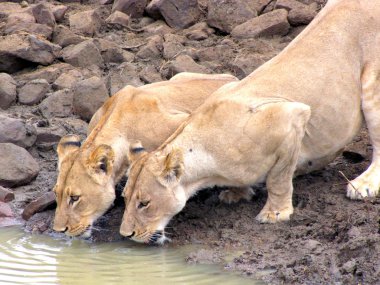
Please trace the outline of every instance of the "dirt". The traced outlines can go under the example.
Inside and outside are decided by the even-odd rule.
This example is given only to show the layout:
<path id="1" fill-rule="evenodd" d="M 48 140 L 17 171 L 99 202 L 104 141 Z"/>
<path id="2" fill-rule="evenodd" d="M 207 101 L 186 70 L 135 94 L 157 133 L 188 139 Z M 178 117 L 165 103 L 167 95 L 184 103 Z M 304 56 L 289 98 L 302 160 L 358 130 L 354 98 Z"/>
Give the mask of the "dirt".
<path id="1" fill-rule="evenodd" d="M 344 196 L 347 183 L 340 171 L 349 179 L 356 177 L 368 167 L 371 159 L 372 148 L 365 128 L 363 128 L 352 144 L 346 148 L 353 152 L 339 157 L 323 170 L 295 178 L 293 200 L 295 211 L 290 222 L 275 224 L 260 224 L 254 219 L 266 202 L 266 192 L 264 184 L 256 186 L 257 193 L 252 201 L 229 205 L 219 202 L 218 195 L 221 190 L 216 188 L 201 191 L 187 203 L 186 208 L 172 220 L 168 228 L 169 236 L 173 241 L 165 247 L 178 246 L 186 244 L 200 244 L 204 249 L 189 254 L 186 260 L 190 263 L 223 263 L 225 270 L 240 272 L 250 278 L 261 279 L 269 284 L 380 284 L 380 197 L 363 201 L 351 201 Z M 242 78 L 255 69 L 258 65 L 274 56 L 290 42 L 303 27 L 293 27 L 288 36 L 265 39 L 233 40 L 227 35 L 218 32 L 201 41 L 186 40 L 185 47 L 198 52 L 199 63 L 210 68 L 215 72 L 228 72 Z M 41 169 L 37 179 L 27 185 L 15 188 L 16 200 L 11 204 L 18 220 L 24 206 L 32 200 L 53 188 L 57 176 L 55 144 L 35 145 L 28 149 L 37 160 Z M 123 183 L 117 185 L 118 197 L 113 208 L 97 221 L 91 238 L 94 242 L 122 240 L 119 229 L 124 203 L 120 195 Z M 4 112 L 10 116 L 32 121 L 36 123 L 46 121 L 51 125 L 64 127 L 67 133 L 78 133 L 84 136 L 85 131 L 68 119 L 79 117 L 45 119 L 37 110 L 35 106 L 25 106 L 17 103 Z M 140 27 L 140 21 L 134 20 L 130 30 L 107 26 L 103 28 L 97 37 L 114 39 L 119 45 L 136 46 L 129 51 L 137 53 L 139 43 L 147 43 L 147 35 L 134 31 Z M 34 233 L 52 234 L 53 208 L 35 215 L 25 224 L 25 229 Z M 165 66 L 170 62 L 159 57 L 146 60 L 134 60 L 138 71 L 148 66 L 153 66 L 165 77 Z M 64 4 L 70 6 L 69 12 L 87 10 L 92 5 Z M 101 71 L 104 78 L 115 68 L 115 64 L 109 64 Z M 223 41 L 228 42 L 229 50 L 212 49 Z M 106 16 L 110 13 L 110 5 L 101 8 Z M 172 33 L 185 36 L 184 30 L 179 30 Z M 63 24 L 67 25 L 67 16 Z M 232 254 L 234 259 L 228 258 Z M 28 73 L 31 69 L 22 72 Z"/>

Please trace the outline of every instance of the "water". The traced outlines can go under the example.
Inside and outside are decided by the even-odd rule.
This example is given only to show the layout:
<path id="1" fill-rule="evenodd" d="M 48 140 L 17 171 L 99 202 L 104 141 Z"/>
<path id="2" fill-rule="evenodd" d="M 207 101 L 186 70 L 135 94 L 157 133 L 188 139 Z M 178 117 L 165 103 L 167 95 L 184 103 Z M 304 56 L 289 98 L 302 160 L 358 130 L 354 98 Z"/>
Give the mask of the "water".
<path id="1" fill-rule="evenodd" d="M 234 285 L 257 284 L 252 280 L 227 272 L 223 272 L 219 266 L 213 265 L 187 265 L 184 260 L 187 253 L 195 247 L 171 248 L 149 247 L 128 242 L 110 243 L 91 243 L 81 240 L 63 240 L 41 235 L 34 235 L 26 234 L 16 227 L 0 228 L 0 284 L 39 284 L 85 284 L 108 284 L 126 284 L 130 285 L 145 284 L 151 285 L 158 284 L 195 284 L 199 285 L 212 284 Z"/>

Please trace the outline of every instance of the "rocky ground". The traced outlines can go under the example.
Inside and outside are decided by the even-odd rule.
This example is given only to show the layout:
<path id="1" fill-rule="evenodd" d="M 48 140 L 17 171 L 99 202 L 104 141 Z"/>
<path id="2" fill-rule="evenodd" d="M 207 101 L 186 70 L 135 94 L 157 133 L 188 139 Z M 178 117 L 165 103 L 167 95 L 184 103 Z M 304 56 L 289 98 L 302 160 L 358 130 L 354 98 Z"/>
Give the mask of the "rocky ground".
<path id="1" fill-rule="evenodd" d="M 19 1 L 5 2 L 0 0 L 0 183 L 12 192 L 3 197 L 4 188 L 0 188 L 0 199 L 12 202 L 0 202 L 0 225 L 4 226 L 18 222 L 24 223 L 27 230 L 38 233 L 49 233 L 54 210 L 48 210 L 34 215 L 26 223 L 21 220 L 22 211 L 30 202 L 51 190 L 57 177 L 55 146 L 63 135 L 73 133 L 86 137 L 87 123 L 95 111 L 108 97 L 127 84 L 137 86 L 167 79 L 181 71 L 209 73 L 230 73 L 242 78 L 283 49 L 313 18 L 324 4 L 324 0 L 226 0 L 156 0 L 105 0 Z M 273 225 L 258 224 L 254 219 L 265 203 L 265 187 L 257 187 L 257 194 L 253 201 L 230 205 L 221 204 L 217 198 L 220 189 L 205 190 L 191 200 L 185 209 L 171 223 L 172 246 L 192 243 L 203 244 L 205 249 L 189 254 L 188 263 L 224 263 L 226 270 L 238 271 L 255 279 L 259 278 L 271 284 L 380 284 L 380 237 L 379 232 L 380 198 L 360 202 L 345 199 L 345 180 L 340 171 L 350 179 L 361 173 L 369 164 L 372 151 L 365 128 L 345 153 L 324 170 L 295 179 L 294 203 L 296 210 L 290 222 Z M 119 239 L 118 230 L 124 202 L 119 197 L 114 208 L 98 221 L 92 240 L 112 241 Z M 226 261 L 225 252 L 244 252 L 231 261 Z"/>

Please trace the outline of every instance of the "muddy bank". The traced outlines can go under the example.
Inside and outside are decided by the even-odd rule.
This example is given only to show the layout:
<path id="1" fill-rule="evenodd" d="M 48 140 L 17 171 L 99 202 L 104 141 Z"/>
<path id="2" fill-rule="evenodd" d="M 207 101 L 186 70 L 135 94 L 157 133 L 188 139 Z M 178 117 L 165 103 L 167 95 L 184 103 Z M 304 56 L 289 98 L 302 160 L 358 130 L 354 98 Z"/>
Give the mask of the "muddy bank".
<path id="1" fill-rule="evenodd" d="M 21 212 L 33 200 L 50 191 L 56 182 L 57 168 L 56 144 L 61 137 L 70 133 L 78 134 L 85 138 L 89 119 L 102 102 L 126 84 L 137 86 L 166 79 L 181 71 L 212 73 L 229 73 L 243 78 L 283 49 L 312 19 L 325 1 L 302 0 L 252 1 L 250 6 L 243 1 L 202 1 L 180 1 L 175 11 L 165 6 L 153 6 L 161 1 L 141 1 L 146 7 L 123 5 L 134 1 L 77 1 L 48 1 L 43 5 L 38 1 L 18 3 L 0 3 L 0 143 L 0 150 L 3 150 L 0 184 L 12 189 L 16 199 L 7 204 L 12 210 L 3 211 L 0 223 L 4 225 L 22 221 Z M 221 204 L 218 199 L 219 188 L 201 191 L 171 223 L 168 228 L 173 246 L 187 244 L 201 244 L 205 249 L 190 254 L 186 260 L 190 263 L 223 263 L 226 270 L 238 271 L 255 279 L 259 278 L 270 284 L 380 284 L 380 237 L 379 232 L 380 198 L 366 201 L 351 201 L 345 198 L 346 181 L 339 171 L 351 179 L 363 172 L 369 164 L 372 151 L 365 128 L 348 148 L 352 152 L 340 157 L 323 170 L 294 179 L 294 203 L 295 213 L 290 222 L 273 225 L 258 224 L 254 219 L 264 205 L 267 194 L 263 186 L 256 187 L 257 194 L 252 201 L 231 205 Z M 113 241 L 122 239 L 118 232 L 124 204 L 119 196 L 113 208 L 95 224 L 92 241 Z M 55 205 L 51 205 L 44 211 L 34 215 L 25 224 L 25 229 L 35 233 L 50 234 Z M 226 256 L 226 252 L 240 252 L 232 261 Z M 17 158 L 22 151 L 26 158 L 20 163 Z M 9 166 L 12 162 L 17 166 L 13 172 Z M 121 182 L 117 188 L 119 195 L 123 186 Z M 226 15 L 227 8 L 232 8 L 234 12 Z M 26 168 L 20 167 L 28 161 Z"/>

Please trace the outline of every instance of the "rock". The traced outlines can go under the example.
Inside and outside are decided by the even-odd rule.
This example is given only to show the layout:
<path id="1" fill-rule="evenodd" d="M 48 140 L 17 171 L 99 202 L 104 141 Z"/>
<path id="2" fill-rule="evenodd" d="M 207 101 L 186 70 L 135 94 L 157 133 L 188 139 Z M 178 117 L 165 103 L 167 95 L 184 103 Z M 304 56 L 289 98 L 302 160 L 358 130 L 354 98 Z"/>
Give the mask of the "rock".
<path id="1" fill-rule="evenodd" d="M 92 36 L 99 31 L 100 28 L 102 24 L 102 20 L 99 14 L 96 9 L 91 10 L 85 11 L 70 15 L 69 19 L 70 27 L 72 31 L 80 33 L 86 36 Z"/>
<path id="2" fill-rule="evenodd" d="M 163 40 L 162 36 L 158 35 L 154 35 L 156 36 L 152 36 L 149 40 L 148 43 L 139 50 L 136 55 L 138 58 L 145 59 L 159 58 L 161 55 L 163 48 Z"/>
<path id="3" fill-rule="evenodd" d="M 152 18 L 157 20 L 162 19 L 162 16 L 159 10 L 158 5 L 157 6 L 158 1 L 150 1 L 150 2 L 145 9 L 145 12 Z"/>
<path id="4" fill-rule="evenodd" d="M 157 21 L 144 27 L 144 32 L 148 35 L 163 35 L 174 32 L 173 31 L 173 30 L 162 21 Z"/>
<path id="5" fill-rule="evenodd" d="M 95 76 L 88 79 L 83 80 L 74 84 L 72 89 L 74 94 L 73 101 L 73 112 L 81 118 L 87 121 L 91 119 L 93 115 L 103 104 L 109 97 L 106 87 L 102 79 Z"/>
<path id="6" fill-rule="evenodd" d="M 71 45 L 75 45 L 80 43 L 87 39 L 86 38 L 78 35 L 73 32 L 68 28 L 62 25 L 56 25 L 54 29 L 53 36 L 53 40 L 52 40 L 54 43 L 59 45 L 64 48 L 65 47 Z"/>
<path id="7" fill-rule="evenodd" d="M 309 24 L 314 18 L 317 14 L 317 10 L 312 9 L 308 7 L 301 9 L 293 9 L 289 12 L 288 16 L 288 20 L 290 24 L 294 26 L 303 25 Z"/>
<path id="8" fill-rule="evenodd" d="M 271 0 L 255 0 L 254 2 L 253 0 L 253 5 L 255 9 L 258 13 L 259 14 L 261 14 L 268 5 L 269 4 L 273 1 Z"/>
<path id="9" fill-rule="evenodd" d="M 49 42 L 34 35 L 26 34 L 15 34 L 11 35 L 0 37 L 0 71 L 3 71 L 12 73 L 28 66 L 28 62 L 39 63 L 37 64 L 47 65 L 52 63 L 56 57 L 61 48 L 60 47 Z"/>
<path id="10" fill-rule="evenodd" d="M 109 91 L 110 89 L 110 94 L 114 94 L 121 89 L 127 85 L 131 85 L 137 87 L 143 85 L 143 84 L 137 75 L 138 73 L 137 67 L 134 64 L 130 63 L 121 63 L 116 69 L 111 71 L 108 77 L 108 81 L 107 84 Z"/>
<path id="11" fill-rule="evenodd" d="M 355 259 L 352 259 L 348 261 L 342 265 L 342 270 L 343 268 L 344 273 L 351 273 L 351 274 L 355 271 L 357 266 L 356 263 Z"/>
<path id="12" fill-rule="evenodd" d="M 228 58 L 234 58 L 233 51 L 230 46 L 222 44 L 218 45 L 201 49 L 197 50 L 195 57 L 197 59 L 201 61 L 217 61 L 217 60 L 225 57 Z"/>
<path id="13" fill-rule="evenodd" d="M 112 12 L 119 11 L 124 13 L 133 18 L 137 18 L 142 17 L 143 13 L 148 1 L 146 0 L 115 0 L 113 5 L 112 8 Z"/>
<path id="14" fill-rule="evenodd" d="M 41 24 L 45 24 L 51 27 L 54 27 L 55 23 L 56 25 L 55 17 L 52 11 L 48 5 L 44 3 L 39 3 L 32 8 L 32 12 L 34 17 L 35 18 L 37 23 Z"/>
<path id="15" fill-rule="evenodd" d="M 19 23 L 14 25 L 8 26 L 6 26 L 5 31 L 4 29 L 5 34 L 12 34 L 16 33 L 23 32 L 36 35 L 41 36 L 46 39 L 50 40 L 53 32 L 53 29 L 50 27 L 46 25 L 35 23 Z"/>
<path id="16" fill-rule="evenodd" d="M 130 16 L 126 14 L 119 11 L 115 11 L 106 19 L 106 23 L 110 24 L 119 25 L 124 27 L 128 27 L 129 25 L 130 20 Z"/>
<path id="17" fill-rule="evenodd" d="M 37 135 L 36 144 L 37 146 L 43 144 L 52 143 L 57 144 L 61 138 L 67 134 L 66 130 L 61 126 L 53 126 L 51 127 L 45 127 L 37 128 Z"/>
<path id="18" fill-rule="evenodd" d="M 160 74 L 153 65 L 149 65 L 142 70 L 139 75 L 140 78 L 143 82 L 148 84 L 151 83 L 163 81 L 163 80 Z"/>
<path id="19" fill-rule="evenodd" d="M 87 137 L 88 124 L 84 121 L 83 120 L 72 117 L 68 118 L 61 119 L 59 118 L 55 119 L 59 125 L 63 126 L 67 133 L 68 134 L 72 134 L 74 133 L 79 135 L 83 137 Z"/>
<path id="20" fill-rule="evenodd" d="M 81 67 L 88 67 L 92 65 L 101 66 L 104 64 L 103 59 L 99 50 L 92 40 L 87 40 L 74 46 L 73 45 L 63 48 L 61 55 L 64 61 L 74 66 Z"/>
<path id="21" fill-rule="evenodd" d="M 68 7 L 63 5 L 53 5 L 50 7 L 53 13 L 56 22 L 61 22 L 63 20 L 66 13 L 68 9 Z"/>
<path id="22" fill-rule="evenodd" d="M 14 217 L 13 212 L 11 208 L 8 204 L 5 203 L 0 201 L 0 218 L 7 217 Z"/>
<path id="23" fill-rule="evenodd" d="M 186 30 L 185 33 L 186 37 L 191 40 L 198 40 L 196 41 L 207 39 L 210 35 L 215 33 L 215 30 L 209 27 L 205 22 L 200 22 L 202 23 L 198 23 Z"/>
<path id="24" fill-rule="evenodd" d="M 172 34 L 168 34 L 164 36 L 165 43 L 164 41 L 163 46 L 163 57 L 166 59 L 170 60 L 174 58 L 178 55 L 185 49 L 184 45 L 185 43 L 185 39 L 184 37 Z"/>
<path id="25" fill-rule="evenodd" d="M 77 70 L 74 69 L 67 72 L 63 73 L 55 80 L 53 84 L 53 88 L 54 90 L 69 89 L 73 86 L 74 83 L 78 81 L 83 80 L 83 76 L 82 73 Z"/>
<path id="26" fill-rule="evenodd" d="M 25 220 L 29 220 L 31 216 L 33 216 L 35 213 L 40 212 L 47 208 L 49 206 L 54 204 L 56 200 L 55 192 L 49 191 L 37 199 L 28 204 L 24 209 L 23 213 L 22 214 L 22 218 Z"/>
<path id="27" fill-rule="evenodd" d="M 7 203 L 8 202 L 13 201 L 15 197 L 13 192 L 10 190 L 6 188 L 0 186 L 0 201 Z"/>
<path id="28" fill-rule="evenodd" d="M 74 68 L 70 65 L 66 63 L 58 63 L 45 67 L 38 67 L 35 71 L 27 73 L 19 74 L 15 77 L 19 83 L 25 84 L 26 83 L 32 80 L 39 79 L 44 79 L 51 84 L 57 79 L 60 74 L 68 71 Z"/>
<path id="29" fill-rule="evenodd" d="M 28 152 L 23 148 L 10 143 L 0 143 L 0 185 L 6 187 L 12 187 L 27 184 L 37 176 L 39 172 L 39 168 L 38 164 Z"/>
<path id="30" fill-rule="evenodd" d="M 0 115 L 0 143 L 10 143 L 15 144 L 21 147 L 31 147 L 35 143 L 36 139 L 36 129 L 31 125 L 27 124 L 21 120 L 12 118 L 2 115 Z"/>
<path id="31" fill-rule="evenodd" d="M 68 89 L 64 89 L 55 92 L 42 101 L 39 106 L 40 111 L 45 118 L 60 117 L 68 117 L 72 115 L 73 93 Z"/>
<path id="32" fill-rule="evenodd" d="M 16 82 L 9 74 L 5 73 L 0 73 L 0 108 L 4 109 L 8 109 L 16 99 L 17 94 L 16 87 L 17 86 Z"/>
<path id="33" fill-rule="evenodd" d="M 280 9 L 262 15 L 246 22 L 234 28 L 231 33 L 232 37 L 239 38 L 251 38 L 263 36 L 264 37 L 268 37 L 276 35 L 280 35 L 282 36 L 287 34 L 289 30 L 290 26 L 287 19 L 288 12 L 284 9 Z"/>
<path id="34" fill-rule="evenodd" d="M 102 59 L 103 57 L 104 62 L 109 63 L 114 63 L 129 62 L 133 60 L 134 58 L 134 54 L 130 52 L 124 50 L 119 47 L 119 45 L 113 42 L 103 39 L 99 38 L 93 40 L 94 43 L 97 47 L 101 53 Z"/>
<path id="35" fill-rule="evenodd" d="M 37 80 L 33 80 L 21 87 L 18 93 L 18 99 L 19 103 L 27 105 L 33 105 L 39 103 L 45 96 L 46 98 L 46 94 L 48 91 L 50 86 L 48 82 L 44 79 L 35 79 Z"/>
<path id="36" fill-rule="evenodd" d="M 198 4 L 197 0 L 152 0 L 150 4 L 148 10 L 152 11 L 152 7 L 154 7 L 153 14 L 160 14 L 165 20 L 168 25 L 173 28 L 186 28 L 190 26 L 196 22 L 200 16 L 200 12 L 198 8 Z"/>
<path id="37" fill-rule="evenodd" d="M 9 15 L 20 12 L 22 9 L 22 7 L 17 3 L 5 2 L 1 2 L 0 5 L 0 22 L 5 20 L 7 19 Z"/>
<path id="38" fill-rule="evenodd" d="M 276 9 L 285 9 L 289 12 L 288 17 L 289 23 L 295 26 L 306 24 L 310 23 L 317 14 L 317 6 L 315 5 L 307 5 L 299 2 L 295 0 L 278 0 L 276 3 Z"/>
<path id="39" fill-rule="evenodd" d="M 240 80 L 244 78 L 250 74 L 257 68 L 264 63 L 267 59 L 260 55 L 256 54 L 242 54 L 238 56 L 237 56 L 235 60 L 230 64 L 230 68 L 231 68 L 235 76 L 239 78 Z"/>
<path id="40" fill-rule="evenodd" d="M 25 11 L 25 10 L 23 11 L 10 14 L 7 18 L 6 27 L 16 25 L 22 23 L 36 23 L 36 20 L 32 13 L 29 11 Z"/>
<path id="41" fill-rule="evenodd" d="M 187 72 L 202 73 L 209 74 L 213 72 L 209 69 L 196 63 L 190 56 L 186 55 L 179 55 L 175 60 L 170 62 L 167 67 L 167 70 L 165 76 L 166 78 L 170 78 L 175 75 L 181 72 Z"/>
<path id="42" fill-rule="evenodd" d="M 257 11 L 255 10 L 254 3 L 256 1 L 234 0 L 210 0 L 208 3 L 208 8 L 207 23 L 212 27 L 214 27 L 224 32 L 229 33 L 237 26 L 257 16 Z"/>

